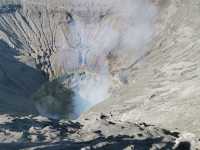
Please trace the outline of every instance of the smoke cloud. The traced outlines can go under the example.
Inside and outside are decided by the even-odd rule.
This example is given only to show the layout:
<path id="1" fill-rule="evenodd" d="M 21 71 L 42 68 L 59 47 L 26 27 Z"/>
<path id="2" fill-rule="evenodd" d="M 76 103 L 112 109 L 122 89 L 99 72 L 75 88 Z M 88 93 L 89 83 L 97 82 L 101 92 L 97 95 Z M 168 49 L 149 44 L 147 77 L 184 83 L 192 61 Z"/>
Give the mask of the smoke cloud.
<path id="1" fill-rule="evenodd" d="M 132 62 L 145 53 L 145 46 L 151 41 L 154 32 L 153 23 L 156 13 L 156 9 L 149 0 L 67 0 L 67 6 L 69 11 L 69 15 L 63 23 L 59 26 L 56 41 L 57 53 L 52 58 L 54 70 L 59 74 L 78 74 L 69 79 L 65 78 L 69 84 L 70 88 L 76 93 L 74 98 L 75 114 L 78 116 L 82 112 L 87 110 L 92 106 L 104 100 L 110 96 L 109 90 L 112 85 L 107 56 L 111 53 L 117 55 L 122 58 L 125 58 L 124 62 L 128 61 L 132 61 Z"/>

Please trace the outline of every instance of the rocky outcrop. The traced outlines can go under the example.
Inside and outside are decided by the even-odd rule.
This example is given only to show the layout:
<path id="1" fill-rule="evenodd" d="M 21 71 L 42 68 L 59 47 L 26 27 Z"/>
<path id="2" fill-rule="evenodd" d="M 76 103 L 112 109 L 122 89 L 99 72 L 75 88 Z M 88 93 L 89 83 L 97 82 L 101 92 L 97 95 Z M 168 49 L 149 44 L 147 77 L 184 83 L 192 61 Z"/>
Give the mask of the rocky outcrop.
<path id="1" fill-rule="evenodd" d="M 42 117 L 27 116 L 25 117 L 15 117 L 6 115 L 0 116 L 2 121 L 1 120 L 0 126 L 2 129 L 0 132 L 1 138 L 0 136 L 1 142 L 0 147 L 7 150 L 20 149 L 39 149 L 43 150 L 50 149 L 56 150 L 75 149 L 88 149 L 86 150 L 95 149 L 116 149 L 123 150 L 135 149 L 137 150 L 156 149 L 173 150 L 171 149 L 180 150 L 188 150 L 191 148 L 198 150 L 198 139 L 194 138 L 190 134 L 184 135 L 178 132 L 174 132 L 156 127 L 156 126 L 145 124 L 147 123 L 132 123 L 128 122 L 114 121 L 108 116 L 102 114 L 94 120 L 89 119 L 85 119 L 83 125 L 77 122 L 70 122 L 50 120 L 46 118 Z M 95 121 L 95 125 L 93 124 Z"/>

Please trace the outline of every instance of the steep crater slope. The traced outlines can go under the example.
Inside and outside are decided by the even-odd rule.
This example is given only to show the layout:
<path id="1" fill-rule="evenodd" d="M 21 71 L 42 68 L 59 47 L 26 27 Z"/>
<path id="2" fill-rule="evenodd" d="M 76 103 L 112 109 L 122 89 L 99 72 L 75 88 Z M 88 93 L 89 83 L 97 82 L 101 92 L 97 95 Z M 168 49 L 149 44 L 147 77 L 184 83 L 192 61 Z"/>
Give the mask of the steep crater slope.
<path id="1" fill-rule="evenodd" d="M 183 1 L 176 0 L 174 1 L 157 1 L 157 5 L 159 6 L 159 17 L 157 21 L 156 28 L 157 36 L 154 40 L 151 52 L 136 64 L 130 68 L 125 69 L 128 74 L 128 85 L 121 88 L 117 94 L 110 100 L 94 108 L 90 113 L 97 112 L 101 112 L 101 108 L 107 109 L 107 112 L 111 112 L 118 119 L 125 121 L 138 122 L 143 121 L 161 126 L 167 128 L 175 129 L 176 128 L 184 132 L 193 132 L 194 134 L 199 133 L 199 127 L 200 123 L 199 116 L 199 83 L 200 78 L 199 76 L 200 72 L 199 68 L 200 64 L 199 42 L 199 29 L 200 21 L 198 17 L 200 8 L 199 1 L 195 0 L 190 1 L 182 0 Z"/>

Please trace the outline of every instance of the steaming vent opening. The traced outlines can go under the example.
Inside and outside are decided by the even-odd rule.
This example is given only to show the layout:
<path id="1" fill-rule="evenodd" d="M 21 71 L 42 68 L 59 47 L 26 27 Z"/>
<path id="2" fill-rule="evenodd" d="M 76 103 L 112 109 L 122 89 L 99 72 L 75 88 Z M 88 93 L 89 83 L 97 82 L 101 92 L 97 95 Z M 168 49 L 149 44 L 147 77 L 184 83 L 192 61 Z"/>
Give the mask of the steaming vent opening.
<path id="1" fill-rule="evenodd" d="M 44 116 L 54 119 L 58 119 L 62 118 L 67 119 L 77 119 L 82 113 L 86 111 L 93 106 L 99 103 L 109 97 L 109 90 L 111 86 L 111 82 L 107 73 L 100 73 L 100 74 L 86 70 L 81 70 L 69 73 L 65 73 L 63 76 L 46 83 L 34 94 L 33 98 L 35 102 L 35 105 L 39 113 Z"/>

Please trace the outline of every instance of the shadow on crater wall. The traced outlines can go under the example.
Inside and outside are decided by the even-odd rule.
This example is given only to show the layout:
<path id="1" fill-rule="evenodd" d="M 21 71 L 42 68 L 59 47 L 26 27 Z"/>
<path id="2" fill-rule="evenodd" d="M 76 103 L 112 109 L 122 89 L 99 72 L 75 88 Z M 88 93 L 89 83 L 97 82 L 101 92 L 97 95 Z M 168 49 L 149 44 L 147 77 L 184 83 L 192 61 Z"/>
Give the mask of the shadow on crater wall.
<path id="1" fill-rule="evenodd" d="M 112 136 L 107 138 L 103 137 L 100 137 L 96 139 L 86 142 L 81 142 L 79 143 L 70 141 L 54 143 L 54 144 L 45 143 L 39 144 L 0 144 L 0 147 L 3 147 L 8 149 L 9 150 L 10 150 L 17 147 L 17 148 L 21 149 L 25 148 L 29 148 L 34 147 L 34 149 L 39 150 L 66 150 L 68 149 L 79 150 L 83 148 L 89 149 L 106 150 L 121 150 L 127 148 L 139 150 L 149 150 L 155 146 L 156 144 L 160 145 L 163 144 L 162 149 L 165 150 L 172 150 L 174 146 L 174 143 L 172 142 L 163 142 L 163 138 L 162 137 L 156 138 L 136 139 L 133 138 L 126 135 L 119 135 L 121 136 L 113 137 Z M 188 149 L 183 149 L 186 150 L 190 150 Z"/>
<path id="2" fill-rule="evenodd" d="M 9 46 L 5 41 L 1 40 L 0 41 L 0 113 L 19 114 L 24 114 L 37 113 L 34 107 L 33 103 L 30 99 L 30 97 L 41 85 L 45 80 L 45 79 L 42 73 L 35 69 L 27 65 L 22 63 L 14 57 L 18 55 L 18 51 L 16 49 L 9 47 Z"/>

